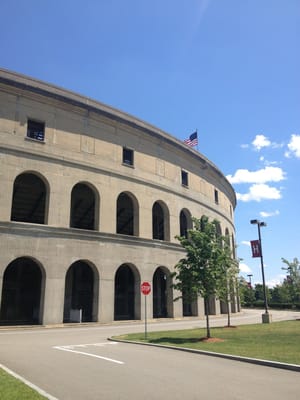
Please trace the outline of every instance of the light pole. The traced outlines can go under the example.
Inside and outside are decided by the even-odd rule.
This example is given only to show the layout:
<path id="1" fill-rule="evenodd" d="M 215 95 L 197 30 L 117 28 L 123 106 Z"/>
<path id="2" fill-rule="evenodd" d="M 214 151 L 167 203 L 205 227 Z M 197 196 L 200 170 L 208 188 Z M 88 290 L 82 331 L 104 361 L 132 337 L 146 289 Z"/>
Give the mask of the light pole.
<path id="1" fill-rule="evenodd" d="M 249 288 L 253 288 L 252 287 L 251 283 L 252 285 L 251 279 L 253 275 L 254 274 L 249 274 L 247 275 L 249 279 L 248 285 L 249 283 Z"/>
<path id="2" fill-rule="evenodd" d="M 251 224 L 256 224 L 258 228 L 259 246 L 261 263 L 261 267 L 263 284 L 264 304 L 265 308 L 265 312 L 262 316 L 262 322 L 265 323 L 270 323 L 271 321 L 271 317 L 268 311 L 267 295 L 266 290 L 265 280 L 264 269 L 263 256 L 262 247 L 261 234 L 260 227 L 268 225 L 264 222 L 255 219 L 250 221 Z"/>

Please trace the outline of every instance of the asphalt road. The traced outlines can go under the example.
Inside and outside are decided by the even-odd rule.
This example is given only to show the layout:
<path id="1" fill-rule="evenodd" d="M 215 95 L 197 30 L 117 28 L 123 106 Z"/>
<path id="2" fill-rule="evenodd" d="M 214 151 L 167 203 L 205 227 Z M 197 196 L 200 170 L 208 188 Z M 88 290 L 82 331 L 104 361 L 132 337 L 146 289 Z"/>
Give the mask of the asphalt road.
<path id="1" fill-rule="evenodd" d="M 143 323 L 120 324 L 56 328 L 14 329 L 0 329 L 0 363 L 50 394 L 49 398 L 61 400 L 133 400 L 140 399 L 151 400 L 170 399 L 200 400 L 198 399 L 217 400 L 254 399 L 275 400 L 279 399 L 298 400 L 300 395 L 300 373 L 196 354 L 131 344 L 110 342 L 106 340 L 109 336 L 143 330 Z M 205 321 L 192 319 L 187 321 L 168 321 L 148 324 L 148 331 L 205 326 Z M 249 311 L 233 318 L 232 324 L 241 324 L 261 321 L 261 312 Z M 300 313 L 292 312 L 273 312 L 273 320 L 300 318 Z M 212 326 L 221 326 L 226 324 L 226 318 L 217 317 L 212 319 Z"/>

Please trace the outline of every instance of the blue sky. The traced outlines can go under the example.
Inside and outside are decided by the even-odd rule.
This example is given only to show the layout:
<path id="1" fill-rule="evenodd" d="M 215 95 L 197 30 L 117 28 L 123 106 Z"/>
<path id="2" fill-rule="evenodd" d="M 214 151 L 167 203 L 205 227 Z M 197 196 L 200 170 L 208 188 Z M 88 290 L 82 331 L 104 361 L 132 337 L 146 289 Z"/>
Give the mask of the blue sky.
<path id="1" fill-rule="evenodd" d="M 252 282 L 261 282 L 260 258 L 251 258 L 249 241 L 257 238 L 257 227 L 249 224 L 250 219 L 260 219 L 268 224 L 261 230 L 267 283 L 272 286 L 282 278 L 281 257 L 291 260 L 295 257 L 300 258 L 300 236 L 299 232 L 300 196 L 299 174 L 300 170 L 300 0 L 84 0 L 54 0 L 50 1 L 32 0 L 1 0 L 0 46 L 0 66 L 58 85 L 93 98 L 129 113 L 154 125 L 182 140 L 198 128 L 199 151 L 216 164 L 231 181 L 237 193 L 238 201 L 235 216 L 237 234 L 238 256 L 243 259 L 241 265 L 242 275 L 253 274 Z"/>

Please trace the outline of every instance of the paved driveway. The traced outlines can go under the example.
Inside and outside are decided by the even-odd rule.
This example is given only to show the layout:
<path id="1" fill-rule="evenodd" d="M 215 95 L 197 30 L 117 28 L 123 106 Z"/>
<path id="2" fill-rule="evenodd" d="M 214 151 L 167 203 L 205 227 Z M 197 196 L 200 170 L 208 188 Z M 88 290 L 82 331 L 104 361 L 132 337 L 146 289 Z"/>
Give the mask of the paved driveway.
<path id="1" fill-rule="evenodd" d="M 299 399 L 300 387 L 300 373 L 217 358 L 165 349 L 121 343 L 108 342 L 106 338 L 112 335 L 135 331 L 143 331 L 143 324 L 137 323 L 105 326 L 56 328 L 49 329 L 45 328 L 6 330 L 0 329 L 0 363 L 41 388 L 59 400 L 107 400 L 126 399 L 167 400 L 220 399 L 224 400 L 245 399 L 262 399 L 266 400 Z M 206 324 L 203 320 L 165 322 L 149 324 L 148 330 L 175 329 L 193 327 Z M 260 322 L 260 313 L 248 312 L 234 318 L 233 324 Z M 276 313 L 275 319 L 300 318 L 300 313 Z M 226 320 L 219 317 L 212 319 L 212 325 L 224 325 Z"/>

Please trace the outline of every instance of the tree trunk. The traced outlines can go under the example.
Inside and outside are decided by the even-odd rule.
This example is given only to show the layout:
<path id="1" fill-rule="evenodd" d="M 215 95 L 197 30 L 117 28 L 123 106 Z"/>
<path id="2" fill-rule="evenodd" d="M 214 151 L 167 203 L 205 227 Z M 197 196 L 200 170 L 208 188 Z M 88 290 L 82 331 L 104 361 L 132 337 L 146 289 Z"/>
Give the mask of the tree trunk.
<path id="1" fill-rule="evenodd" d="M 206 296 L 205 301 L 205 306 L 206 322 L 207 338 L 211 338 L 210 330 L 209 319 L 209 300 Z"/>
<path id="2" fill-rule="evenodd" d="M 228 319 L 227 324 L 228 328 L 229 327 L 231 326 L 230 313 L 230 303 L 231 302 L 227 301 L 227 321 Z"/>

